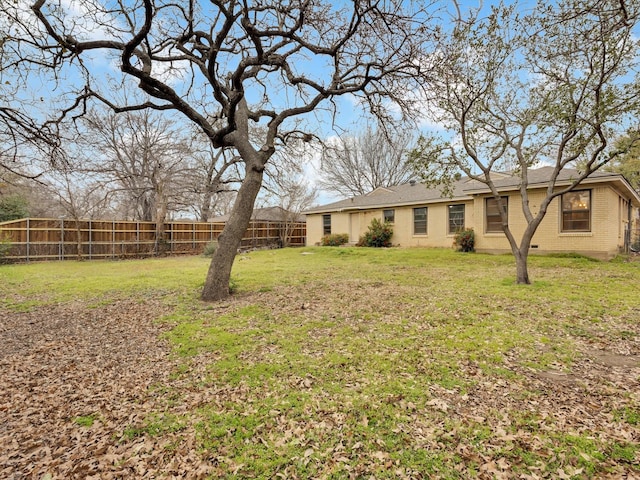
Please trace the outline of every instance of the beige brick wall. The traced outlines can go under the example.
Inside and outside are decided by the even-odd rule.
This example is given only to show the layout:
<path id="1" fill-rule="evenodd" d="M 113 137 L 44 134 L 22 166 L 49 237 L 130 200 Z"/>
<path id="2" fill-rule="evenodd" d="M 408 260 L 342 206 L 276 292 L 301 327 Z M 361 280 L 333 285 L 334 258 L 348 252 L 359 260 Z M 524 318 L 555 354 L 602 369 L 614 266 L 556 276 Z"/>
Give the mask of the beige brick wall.
<path id="1" fill-rule="evenodd" d="M 404 246 L 445 247 L 452 247 L 455 235 L 448 235 L 448 205 L 455 204 L 465 204 L 465 228 L 473 227 L 475 222 L 474 218 L 475 214 L 473 202 L 468 201 L 466 202 L 456 202 L 436 204 L 418 205 L 396 209 L 395 217 L 394 232 L 392 240 L 393 244 L 398 244 Z M 427 207 L 427 235 L 415 235 L 413 225 L 413 209 L 419 207 Z"/>
<path id="2" fill-rule="evenodd" d="M 560 198 L 553 199 L 544 218 L 533 237 L 531 253 L 574 252 L 604 258 L 609 258 L 617 254 L 624 242 L 623 235 L 621 200 L 620 195 L 608 186 L 591 187 L 591 232 L 562 232 Z M 476 247 L 478 251 L 493 252 L 509 252 L 510 247 L 503 233 L 485 233 L 484 216 L 485 197 L 478 197 L 475 203 L 476 217 L 482 219 L 482 224 L 476 227 Z M 509 195 L 509 226 L 516 239 L 520 240 L 526 227 L 526 222 L 522 209 L 521 199 L 519 195 Z M 539 206 L 545 194 L 544 190 L 530 192 L 529 202 L 533 215 L 537 214 Z"/>
<path id="3" fill-rule="evenodd" d="M 322 236 L 322 215 L 306 215 L 306 246 L 312 246 L 319 242 Z"/>
<path id="4" fill-rule="evenodd" d="M 395 220 L 393 226 L 392 244 L 403 246 L 440 247 L 451 247 L 455 236 L 447 234 L 448 224 L 448 204 L 419 205 L 408 207 L 395 208 Z M 350 242 L 355 243 L 366 231 L 374 218 L 383 220 L 383 209 L 352 212 L 332 212 L 332 233 L 348 233 L 350 237 Z M 307 245 L 314 245 L 320 241 L 322 236 L 322 214 L 307 215 Z M 427 235 L 414 235 L 413 228 L 413 208 L 427 206 Z M 473 201 L 465 202 L 451 202 L 450 204 L 465 203 L 465 227 L 471 227 L 474 223 L 474 210 Z"/>
<path id="5" fill-rule="evenodd" d="M 349 234 L 349 241 L 353 243 L 357 242 L 360 234 L 361 226 L 366 219 L 373 216 L 362 212 L 333 212 L 331 215 L 331 234 Z M 323 214 L 317 214 L 315 215 L 307 215 L 307 237 L 306 242 L 307 246 L 312 246 L 320 243 L 323 233 Z M 382 210 L 380 210 L 378 216 L 382 219 Z"/>
<path id="6" fill-rule="evenodd" d="M 533 238 L 531 253 L 574 252 L 602 258 L 609 258 L 617 254 L 624 243 L 624 229 L 627 217 L 626 206 L 620 194 L 609 186 L 591 186 L 591 232 L 580 232 L 566 233 L 561 231 L 561 221 L 560 198 L 554 199 Z M 461 202 L 451 202 L 395 208 L 394 234 L 392 238 L 393 245 L 429 247 L 452 247 L 454 237 L 447 234 L 448 218 L 448 204 L 465 203 L 465 227 L 474 229 L 476 236 L 476 250 L 483 252 L 499 253 L 512 251 L 504 233 L 485 233 L 485 196 L 476 196 L 473 201 Z M 355 243 L 365 233 L 373 218 L 383 219 L 383 208 L 365 211 L 332 213 L 332 233 L 349 233 L 351 242 Z M 526 227 L 520 195 L 508 194 L 509 227 L 519 242 Z M 313 245 L 320 241 L 322 234 L 322 215 L 307 215 L 307 245 Z M 413 235 L 413 208 L 427 206 L 427 235 Z M 533 215 L 537 214 L 539 206 L 545 194 L 544 190 L 530 192 L 529 202 Z"/>

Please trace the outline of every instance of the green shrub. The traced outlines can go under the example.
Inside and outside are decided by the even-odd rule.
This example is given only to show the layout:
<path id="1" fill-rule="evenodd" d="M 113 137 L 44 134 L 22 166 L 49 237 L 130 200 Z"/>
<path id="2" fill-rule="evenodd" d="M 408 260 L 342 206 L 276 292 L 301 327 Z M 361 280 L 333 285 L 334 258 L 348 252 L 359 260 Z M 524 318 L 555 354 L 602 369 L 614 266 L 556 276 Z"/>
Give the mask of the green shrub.
<path id="1" fill-rule="evenodd" d="M 0 262 L 2 261 L 3 257 L 5 257 L 10 251 L 12 247 L 12 243 L 8 237 L 0 237 Z"/>
<path id="2" fill-rule="evenodd" d="M 467 229 L 463 229 L 456 233 L 454 241 L 454 245 L 457 251 L 466 252 L 474 252 L 475 238 L 474 230 L 471 228 Z"/>
<path id="3" fill-rule="evenodd" d="M 321 242 L 321 246 L 340 246 L 348 243 L 349 239 L 349 234 L 330 234 L 322 237 Z"/>
<path id="4" fill-rule="evenodd" d="M 19 195 L 12 195 L 0 198 L 0 222 L 15 220 L 27 217 L 29 216 L 28 203 L 26 199 Z"/>
<path id="5" fill-rule="evenodd" d="M 205 247 L 203 251 L 203 256 L 208 257 L 212 257 L 217 249 L 218 245 L 218 244 L 217 240 L 212 240 L 212 241 L 208 243 Z"/>
<path id="6" fill-rule="evenodd" d="M 391 238 L 393 234 L 393 230 L 391 226 L 388 222 L 384 222 L 374 218 L 368 228 L 368 231 L 359 239 L 358 246 L 375 247 L 391 247 Z"/>

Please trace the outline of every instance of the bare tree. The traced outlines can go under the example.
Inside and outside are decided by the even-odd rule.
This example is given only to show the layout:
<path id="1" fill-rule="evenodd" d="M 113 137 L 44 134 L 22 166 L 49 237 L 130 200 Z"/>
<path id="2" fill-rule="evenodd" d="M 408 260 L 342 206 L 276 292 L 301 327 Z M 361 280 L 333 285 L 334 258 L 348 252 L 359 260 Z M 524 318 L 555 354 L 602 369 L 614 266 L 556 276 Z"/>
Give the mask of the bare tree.
<path id="1" fill-rule="evenodd" d="M 195 211 L 196 215 L 201 222 L 208 222 L 212 216 L 219 214 L 218 204 L 226 204 L 229 195 L 234 193 L 241 182 L 241 173 L 237 167 L 243 161 L 229 149 L 214 149 L 209 142 L 194 152 L 191 168 L 191 175 L 186 179 L 189 183 L 190 190 L 185 203 Z"/>
<path id="2" fill-rule="evenodd" d="M 292 237 L 299 224 L 302 212 L 311 207 L 318 195 L 317 188 L 306 181 L 302 177 L 298 176 L 299 177 L 285 178 L 280 179 L 280 192 L 279 196 L 280 200 L 280 206 L 283 216 L 283 225 L 281 235 L 282 247 L 290 246 Z"/>
<path id="3" fill-rule="evenodd" d="M 487 17 L 460 21 L 435 56 L 423 60 L 437 68 L 434 97 L 439 99 L 432 114 L 447 128 L 450 138 L 422 137 L 412 155 L 413 162 L 428 182 L 448 186 L 457 171 L 462 171 L 471 178 L 486 185 L 495 198 L 502 221 L 502 226 L 516 261 L 517 283 L 530 284 L 527 261 L 532 238 L 554 199 L 576 188 L 589 175 L 619 156 L 638 140 L 637 131 L 622 150 L 611 143 L 639 112 L 638 41 L 632 33 L 638 22 L 640 4 L 615 0 L 562 0 L 558 2 L 542 2 L 525 15 L 519 15 L 514 7 L 494 7 Z M 514 174 L 519 176 L 522 207 L 526 227 L 521 238 L 517 240 L 510 228 L 504 203 L 496 186 L 496 171 L 515 167 Z M 545 195 L 534 212 L 529 201 L 529 168 L 543 162 L 554 167 Z M 556 181 L 564 168 L 575 166 L 579 161 L 582 169 L 567 187 L 556 187 Z"/>
<path id="4" fill-rule="evenodd" d="M 156 236 L 160 247 L 164 236 L 164 225 L 169 213 L 182 205 L 185 190 L 191 184 L 192 178 L 189 166 L 192 150 L 189 136 L 181 134 L 179 127 L 169 120 L 150 110 L 142 110 L 118 114 L 108 111 L 102 113 L 93 111 L 83 117 L 83 123 L 87 128 L 85 137 L 91 141 L 87 148 L 92 157 L 86 160 L 82 169 L 108 188 L 113 193 L 117 192 L 129 209 L 131 215 L 135 220 L 156 221 Z"/>
<path id="5" fill-rule="evenodd" d="M 94 218 L 105 218 L 105 213 L 109 208 L 109 192 L 105 191 L 102 184 L 96 183 L 90 183 L 82 171 L 71 167 L 71 164 L 67 162 L 63 167 L 53 169 L 43 174 L 42 180 L 48 195 L 54 202 L 54 206 L 59 212 L 53 216 L 74 220 L 77 255 L 78 261 L 83 259 L 83 242 L 82 221 Z"/>
<path id="6" fill-rule="evenodd" d="M 91 97 L 99 99 L 119 112 L 147 108 L 179 111 L 209 138 L 214 148 L 231 148 L 244 162 L 244 176 L 232 211 L 213 257 L 202 294 L 203 300 L 218 300 L 228 296 L 230 273 L 242 236 L 248 225 L 256 197 L 261 188 L 265 166 L 278 147 L 292 138 L 307 138 L 308 130 L 298 121 L 325 105 L 335 109 L 331 99 L 348 94 L 356 96 L 377 116 L 387 116 L 389 100 L 398 103 L 406 112 L 410 105 L 405 93 L 414 86 L 407 85 L 422 79 L 416 57 L 426 46 L 432 21 L 421 2 L 419 11 L 407 11 L 414 4 L 400 0 L 356 0 L 339 4 L 321 0 L 247 2 L 238 0 L 222 0 L 157 3 L 152 0 L 130 3 L 104 4 L 97 0 L 80 0 L 77 5 L 84 15 L 74 17 L 61 0 L 37 0 L 32 8 L 48 35 L 48 48 L 55 51 L 60 62 L 82 62 L 88 81 L 76 105 Z M 153 100 L 127 105 L 117 104 L 108 93 L 99 89 L 89 59 L 98 51 L 119 63 L 127 87 L 132 81 Z M 258 143 L 250 137 L 250 124 L 260 125 L 264 132 Z"/>
<path id="7" fill-rule="evenodd" d="M 64 215 L 76 221 L 91 219 L 103 219 L 113 216 L 109 213 L 111 208 L 109 192 L 105 190 L 104 186 L 98 183 L 90 183 L 83 173 L 66 168 L 51 172 L 47 172 L 44 177 L 46 191 L 49 197 L 55 201 L 57 211 L 49 214 L 55 216 Z"/>
<path id="8" fill-rule="evenodd" d="M 309 152 L 305 152 L 304 143 L 294 143 L 278 153 L 267 169 L 264 189 L 266 193 L 263 199 L 265 204 L 278 206 L 280 210 L 280 220 L 283 224 L 280 236 L 280 240 L 283 247 L 289 246 L 293 233 L 299 222 L 303 211 L 311 207 L 318 195 L 318 188 L 305 178 L 303 167 L 304 159 L 309 157 Z"/>
<path id="9" fill-rule="evenodd" d="M 407 162 L 408 152 L 414 139 L 414 135 L 411 129 L 374 129 L 368 126 L 366 130 L 355 136 L 343 135 L 323 147 L 321 167 L 321 177 L 318 184 L 322 189 L 347 197 L 367 194 L 379 187 L 384 187 L 406 183 L 414 172 Z"/>
<path id="10" fill-rule="evenodd" d="M 0 9 L 0 167 L 11 173 L 28 178 L 36 178 L 40 172 L 35 167 L 37 163 L 42 165 L 60 163 L 64 156 L 60 131 L 56 123 L 47 121 L 45 117 L 43 97 L 34 85 L 37 80 L 48 75 L 55 81 L 55 66 L 46 50 L 38 47 L 38 29 L 34 27 L 36 19 L 27 15 L 21 2 L 3 2 Z"/>

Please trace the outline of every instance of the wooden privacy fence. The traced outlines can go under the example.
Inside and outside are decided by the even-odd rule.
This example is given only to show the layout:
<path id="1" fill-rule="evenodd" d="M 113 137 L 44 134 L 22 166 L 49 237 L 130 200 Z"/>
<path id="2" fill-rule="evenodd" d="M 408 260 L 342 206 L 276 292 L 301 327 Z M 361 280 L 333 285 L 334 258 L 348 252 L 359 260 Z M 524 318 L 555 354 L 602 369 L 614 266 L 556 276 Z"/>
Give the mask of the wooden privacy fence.
<path id="1" fill-rule="evenodd" d="M 224 227 L 225 223 L 165 222 L 163 238 L 157 238 L 155 222 L 90 220 L 50 219 L 29 218 L 0 223 L 0 256 L 3 261 L 14 262 L 37 260 L 95 259 L 155 256 L 161 254 L 175 255 L 182 254 L 201 254 L 208 243 L 218 238 Z M 306 226 L 304 222 L 256 221 L 251 222 L 241 242 L 241 249 L 288 245 L 304 247 L 306 239 Z"/>

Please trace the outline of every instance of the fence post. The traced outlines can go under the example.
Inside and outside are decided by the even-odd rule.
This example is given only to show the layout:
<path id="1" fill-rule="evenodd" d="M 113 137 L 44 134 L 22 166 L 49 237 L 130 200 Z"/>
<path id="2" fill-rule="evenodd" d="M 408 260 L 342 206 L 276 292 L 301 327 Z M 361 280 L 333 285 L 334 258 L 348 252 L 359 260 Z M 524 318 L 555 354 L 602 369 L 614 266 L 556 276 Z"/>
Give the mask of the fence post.
<path id="1" fill-rule="evenodd" d="M 64 218 L 60 217 L 60 223 L 61 235 L 59 247 L 59 260 L 64 260 Z"/>
<path id="2" fill-rule="evenodd" d="M 36 219 L 36 250 L 32 253 L 31 246 L 33 222 L 28 217 L 20 221 L 22 226 L 26 225 L 26 229 L 20 228 L 20 235 L 23 240 L 26 236 L 25 255 L 20 257 L 29 262 L 32 257 L 37 260 L 42 257 L 53 260 L 53 245 L 58 244 L 58 260 L 66 260 L 66 223 L 64 217 L 43 219 Z M 203 223 L 191 222 L 167 222 L 167 235 L 170 242 L 169 246 L 172 253 L 188 253 L 186 232 L 190 231 L 192 236 L 191 243 L 194 250 L 199 248 L 201 243 L 206 240 L 206 229 L 198 227 Z M 270 243 L 281 240 L 282 230 L 287 228 L 284 222 L 266 221 L 262 222 L 252 219 L 242 240 L 241 248 L 266 246 Z M 126 221 L 116 229 L 117 221 L 112 219 L 111 245 L 111 258 L 117 258 L 116 252 L 119 248 L 123 257 L 127 256 L 126 248 L 137 242 L 139 249 L 142 235 L 146 232 L 144 222 L 136 221 Z M 107 250 L 108 220 L 99 222 L 97 236 L 93 234 L 94 222 L 86 219 L 88 231 L 88 259 L 109 257 Z M 624 248 L 637 250 L 640 243 L 640 227 L 634 224 L 626 227 L 624 234 Z M 292 228 L 295 232 L 295 240 L 292 236 L 292 245 L 304 246 L 305 226 L 304 222 L 296 222 Z M 74 220 L 75 228 L 77 232 L 79 253 L 84 254 L 84 229 L 78 227 L 80 221 Z M 210 242 L 216 239 L 220 227 L 225 226 L 219 223 L 208 222 Z M 134 226 L 137 239 L 130 238 Z M 177 242 L 184 243 L 185 249 L 178 248 Z M 56 234 L 60 236 L 58 243 L 52 240 Z M 71 242 L 75 245 L 76 241 L 72 230 Z M 47 238 L 40 243 L 40 232 Z M 184 229 L 176 229 L 176 225 L 180 225 Z M 198 236 L 202 230 L 203 240 Z M 97 249 L 92 245 L 96 241 Z"/>
<path id="3" fill-rule="evenodd" d="M 28 263 L 30 259 L 30 218 L 27 218 L 26 221 L 26 259 Z"/>

